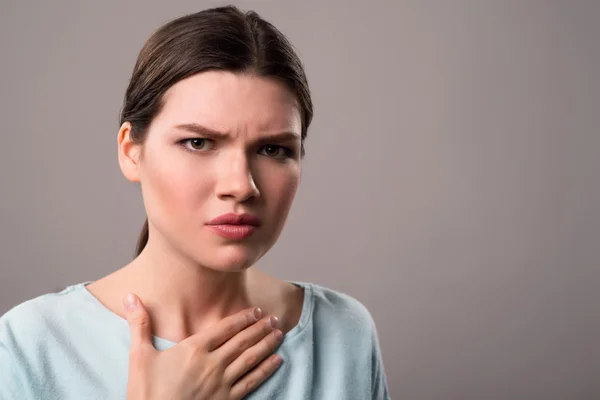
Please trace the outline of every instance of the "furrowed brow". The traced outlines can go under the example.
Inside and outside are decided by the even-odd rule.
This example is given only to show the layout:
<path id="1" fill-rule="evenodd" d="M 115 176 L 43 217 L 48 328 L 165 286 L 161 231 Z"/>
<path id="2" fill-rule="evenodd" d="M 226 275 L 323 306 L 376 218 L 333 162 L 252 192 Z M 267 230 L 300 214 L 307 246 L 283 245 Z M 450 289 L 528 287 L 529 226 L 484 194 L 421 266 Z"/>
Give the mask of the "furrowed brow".
<path id="1" fill-rule="evenodd" d="M 196 123 L 187 123 L 185 124 L 180 124 L 175 126 L 175 128 L 189 132 L 195 134 L 199 136 L 213 138 L 224 138 L 228 136 L 226 133 L 213 130 Z"/>
<path id="2" fill-rule="evenodd" d="M 197 135 L 203 137 L 218 139 L 226 138 L 230 135 L 226 133 L 218 131 L 208 128 L 196 123 L 188 123 L 184 124 L 175 125 L 175 128 L 189 132 Z M 274 142 L 279 143 L 299 140 L 301 137 L 298 133 L 285 131 L 280 133 L 268 134 L 260 137 L 259 142 Z"/>

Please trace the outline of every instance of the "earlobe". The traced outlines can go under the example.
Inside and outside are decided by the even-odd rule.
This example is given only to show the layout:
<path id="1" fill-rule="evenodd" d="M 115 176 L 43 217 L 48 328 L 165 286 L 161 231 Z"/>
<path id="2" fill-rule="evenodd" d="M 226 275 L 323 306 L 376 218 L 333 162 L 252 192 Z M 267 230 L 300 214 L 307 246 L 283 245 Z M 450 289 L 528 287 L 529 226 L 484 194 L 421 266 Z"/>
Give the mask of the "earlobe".
<path id="1" fill-rule="evenodd" d="M 124 176 L 129 180 L 133 182 L 140 182 L 139 173 L 139 153 L 141 148 L 141 144 L 133 143 L 131 139 L 131 124 L 128 122 L 124 122 L 121 126 L 118 133 L 118 159 L 121 170 Z"/>

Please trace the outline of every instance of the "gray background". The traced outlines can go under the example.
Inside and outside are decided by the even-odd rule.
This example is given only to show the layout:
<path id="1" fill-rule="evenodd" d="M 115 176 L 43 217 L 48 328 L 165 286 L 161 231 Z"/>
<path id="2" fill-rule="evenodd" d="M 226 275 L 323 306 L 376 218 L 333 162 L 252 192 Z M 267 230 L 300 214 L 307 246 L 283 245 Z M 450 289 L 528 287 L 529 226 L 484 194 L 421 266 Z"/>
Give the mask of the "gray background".
<path id="1" fill-rule="evenodd" d="M 415 399 L 600 399 L 600 272 L 597 252 L 600 244 L 599 131 L 600 1 L 426 1 L 376 2 L 255 0 L 232 2 L 244 9 L 255 9 L 289 36 L 305 62 L 317 112 L 309 134 L 302 183 L 282 238 L 258 266 L 281 278 L 316 282 L 353 295 L 367 306 L 377 323 L 392 398 Z M 175 16 L 226 3 L 221 1 L 46 1 L 0 0 L 0 191 L 0 313 L 27 299 L 84 280 L 95 280 L 129 262 L 144 215 L 139 190 L 122 177 L 117 162 L 118 111 L 138 51 L 152 30 Z"/>

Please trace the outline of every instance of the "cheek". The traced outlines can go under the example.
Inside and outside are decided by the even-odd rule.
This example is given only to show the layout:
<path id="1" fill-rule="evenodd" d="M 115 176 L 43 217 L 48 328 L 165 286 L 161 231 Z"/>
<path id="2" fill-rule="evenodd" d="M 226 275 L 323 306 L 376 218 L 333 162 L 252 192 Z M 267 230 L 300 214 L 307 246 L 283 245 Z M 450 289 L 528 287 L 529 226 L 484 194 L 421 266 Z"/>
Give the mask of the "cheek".
<path id="1" fill-rule="evenodd" d="M 143 193 L 148 214 L 154 220 L 161 225 L 170 224 L 176 224 L 180 230 L 189 222 L 189 218 L 201 208 L 199 202 L 203 199 L 208 188 L 208 177 L 198 173 L 196 169 L 187 167 L 174 160 L 168 161 L 165 156 L 158 162 L 153 163 L 151 168 L 146 169 L 143 181 Z"/>
<path id="2" fill-rule="evenodd" d="M 290 168 L 290 170 L 277 173 L 266 174 L 268 177 L 265 181 L 264 192 L 267 202 L 272 204 L 272 208 L 278 219 L 286 216 L 290 208 L 299 184 L 299 170 L 296 168 Z"/>

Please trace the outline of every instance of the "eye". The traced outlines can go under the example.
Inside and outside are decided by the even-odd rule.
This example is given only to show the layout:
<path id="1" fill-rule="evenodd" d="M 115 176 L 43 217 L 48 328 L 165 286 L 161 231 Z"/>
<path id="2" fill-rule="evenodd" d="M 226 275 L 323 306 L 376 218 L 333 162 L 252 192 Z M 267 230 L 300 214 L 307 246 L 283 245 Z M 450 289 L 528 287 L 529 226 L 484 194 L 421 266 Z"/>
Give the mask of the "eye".
<path id="1" fill-rule="evenodd" d="M 192 138 L 188 139 L 185 139 L 180 142 L 184 145 L 186 149 L 191 151 L 206 150 L 210 147 L 211 139 L 201 138 Z"/>
<path id="2" fill-rule="evenodd" d="M 262 148 L 266 156 L 273 158 L 281 160 L 292 157 L 293 155 L 293 151 L 286 147 L 275 145 L 267 145 Z"/>

